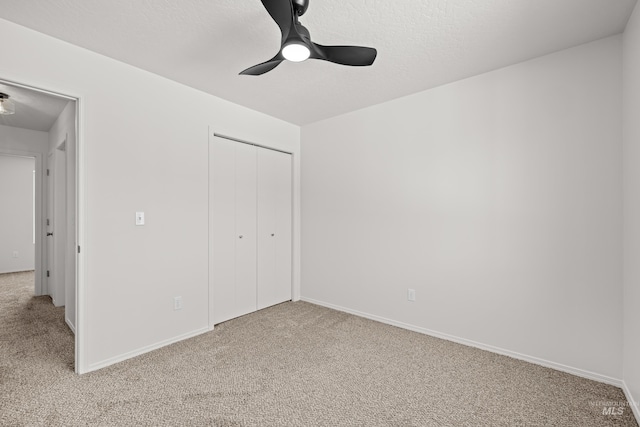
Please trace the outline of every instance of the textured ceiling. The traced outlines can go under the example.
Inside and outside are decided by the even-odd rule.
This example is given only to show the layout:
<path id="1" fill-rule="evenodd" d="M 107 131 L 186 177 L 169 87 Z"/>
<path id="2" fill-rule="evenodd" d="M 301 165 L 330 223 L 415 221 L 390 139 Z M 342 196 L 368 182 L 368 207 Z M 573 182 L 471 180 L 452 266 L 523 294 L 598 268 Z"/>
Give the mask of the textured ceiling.
<path id="1" fill-rule="evenodd" d="M 14 101 L 15 107 L 15 114 L 11 115 L 0 115 L 0 125 L 15 127 L 39 131 L 48 132 L 66 106 L 69 101 L 68 100 L 36 91 L 10 85 L 0 83 L 0 92 L 10 95 L 10 99 Z"/>
<path id="2" fill-rule="evenodd" d="M 573 46 L 622 32 L 637 0 L 427 0 L 405 1 L 371 0 L 313 0 L 301 21 L 311 32 L 312 40 L 323 45 L 346 44 L 369 46 L 378 48 L 378 58 L 372 67 L 348 67 L 315 60 L 295 64 L 285 62 L 273 71 L 258 77 L 237 75 L 241 70 L 271 58 L 279 50 L 280 36 L 278 28 L 258 0 L 35 0 L 0 0 L 0 17 L 183 83 L 234 102 L 299 125 L 312 122 L 423 90 Z"/>

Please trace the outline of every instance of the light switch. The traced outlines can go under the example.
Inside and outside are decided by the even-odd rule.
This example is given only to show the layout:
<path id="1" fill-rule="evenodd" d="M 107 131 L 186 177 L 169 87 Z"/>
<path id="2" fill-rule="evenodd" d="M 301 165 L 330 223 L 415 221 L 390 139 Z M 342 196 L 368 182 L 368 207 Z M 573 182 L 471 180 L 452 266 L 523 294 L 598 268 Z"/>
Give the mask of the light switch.
<path id="1" fill-rule="evenodd" d="M 145 212 L 136 212 L 136 224 L 137 226 L 141 226 L 145 224 L 144 213 Z"/>

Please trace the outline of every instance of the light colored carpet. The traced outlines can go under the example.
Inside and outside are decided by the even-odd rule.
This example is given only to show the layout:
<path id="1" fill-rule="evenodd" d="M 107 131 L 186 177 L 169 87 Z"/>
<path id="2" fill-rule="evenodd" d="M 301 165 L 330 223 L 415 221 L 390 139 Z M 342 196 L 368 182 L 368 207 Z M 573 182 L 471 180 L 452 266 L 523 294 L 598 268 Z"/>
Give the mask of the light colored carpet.
<path id="1" fill-rule="evenodd" d="M 532 426 L 637 426 L 628 407 L 621 416 L 602 415 L 604 401 L 625 402 L 620 389 L 506 357 L 400 329 L 303 302 L 283 304 L 218 325 L 214 331 L 81 377 L 73 373 L 73 337 L 64 323 L 63 309 L 53 307 L 48 297 L 32 297 L 33 273 L 0 275 L 0 426 L 48 426 L 67 425 L 124 426 L 138 425 L 159 426 Z"/>

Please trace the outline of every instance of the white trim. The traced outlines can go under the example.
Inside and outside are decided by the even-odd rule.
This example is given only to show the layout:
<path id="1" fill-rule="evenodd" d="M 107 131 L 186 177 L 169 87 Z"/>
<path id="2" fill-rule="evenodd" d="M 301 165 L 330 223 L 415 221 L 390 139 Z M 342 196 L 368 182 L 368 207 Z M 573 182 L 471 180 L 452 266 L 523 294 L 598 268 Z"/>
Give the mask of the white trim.
<path id="1" fill-rule="evenodd" d="M 67 317 L 65 315 L 65 322 L 67 325 L 71 330 L 74 334 L 75 336 L 76 332 L 75 327 L 73 325 Z"/>
<path id="2" fill-rule="evenodd" d="M 36 226 L 38 214 L 36 206 L 37 194 L 37 189 L 36 191 L 37 183 L 37 175 L 36 171 L 37 167 L 35 164 L 37 159 L 34 159 L 34 167 L 32 180 L 33 182 L 33 190 L 32 188 L 33 196 L 32 202 L 33 204 L 33 210 L 32 214 L 33 216 L 32 223 L 33 221 L 32 230 L 32 240 L 34 247 L 34 251 L 38 250 L 37 249 L 36 244 Z M 35 269 L 35 261 L 34 263 L 34 271 Z"/>
<path id="3" fill-rule="evenodd" d="M 88 332 L 88 321 L 85 311 L 87 304 L 89 290 L 87 285 L 88 247 L 87 225 L 88 221 L 88 181 L 86 165 L 87 161 L 87 144 L 85 144 L 85 129 L 84 122 L 86 101 L 84 97 L 78 96 L 76 100 L 76 137 L 75 141 L 76 167 L 76 242 L 82 253 L 75 251 L 76 261 L 76 316 L 75 325 L 77 329 L 75 345 L 75 369 L 78 374 L 88 372 L 87 365 L 87 350 L 89 345 Z"/>
<path id="4" fill-rule="evenodd" d="M 76 103 L 76 196 L 76 229 L 77 243 L 82 249 L 82 258 L 76 253 L 76 326 L 77 332 L 75 336 L 75 370 L 79 375 L 87 371 L 87 362 L 88 334 L 85 317 L 85 309 L 88 299 L 86 295 L 89 290 L 84 288 L 87 281 L 87 267 L 88 263 L 87 250 L 87 213 L 88 195 L 86 165 L 85 127 L 84 123 L 86 99 L 84 95 L 77 93 L 74 89 L 58 86 L 50 81 L 43 81 L 26 84 L 18 83 L 20 75 L 10 76 L 0 77 L 0 83 L 19 87 L 67 99 Z M 44 87 L 52 88 L 51 90 L 41 89 Z"/>
<path id="5" fill-rule="evenodd" d="M 213 137 L 216 137 L 236 142 L 257 147 L 280 152 L 286 154 L 292 155 L 292 152 L 274 148 L 274 147 L 267 145 L 260 144 L 246 140 L 239 139 L 234 137 L 213 132 Z"/>
<path id="6" fill-rule="evenodd" d="M 212 271 L 213 267 L 212 256 L 212 235 L 211 194 L 211 147 L 213 136 L 211 126 L 208 126 L 207 145 L 207 242 L 208 246 L 207 259 L 207 274 L 207 286 L 208 304 L 207 309 L 208 327 L 210 331 L 214 330 L 213 317 L 213 300 Z"/>
<path id="7" fill-rule="evenodd" d="M 33 91 L 39 92 L 45 94 L 50 95 L 61 98 L 71 101 L 77 100 L 77 97 L 72 95 L 67 95 L 57 91 L 49 90 L 34 86 L 26 84 L 18 83 L 17 81 L 9 79 L 0 78 L 0 83 L 6 84 L 12 86 L 17 87 L 28 90 Z"/>
<path id="8" fill-rule="evenodd" d="M 640 409 L 638 406 L 638 401 L 633 399 L 634 398 L 625 381 L 623 379 L 621 387 L 629 404 L 637 422 L 640 426 Z"/>
<path id="9" fill-rule="evenodd" d="M 333 309 L 383 323 L 453 342 L 503 355 L 538 365 L 546 367 L 581 377 L 619 387 L 623 385 L 622 380 L 558 363 L 489 345 L 420 327 L 359 311 L 316 300 L 310 298 L 302 297 L 303 301 Z"/>
<path id="10" fill-rule="evenodd" d="M 85 373 L 95 371 L 122 361 L 147 353 L 180 341 L 191 338 L 209 332 L 209 327 L 204 327 L 188 333 L 152 344 L 130 352 L 120 355 L 89 365 Z"/>

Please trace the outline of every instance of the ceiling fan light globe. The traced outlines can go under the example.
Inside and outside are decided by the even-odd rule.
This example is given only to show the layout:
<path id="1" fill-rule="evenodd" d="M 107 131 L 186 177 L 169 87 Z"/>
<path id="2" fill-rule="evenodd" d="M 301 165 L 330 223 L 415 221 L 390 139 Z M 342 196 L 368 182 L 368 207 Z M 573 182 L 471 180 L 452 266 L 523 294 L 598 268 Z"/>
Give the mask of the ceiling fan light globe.
<path id="1" fill-rule="evenodd" d="M 292 43 L 285 46 L 282 50 L 282 54 L 287 61 L 296 62 L 300 62 L 304 61 L 309 58 L 311 52 L 309 48 L 305 45 L 301 43 Z"/>
<path id="2" fill-rule="evenodd" d="M 15 113 L 15 106 L 13 102 L 14 101 L 11 101 L 7 95 L 1 94 L 4 96 L 0 96 L 0 115 L 11 115 Z"/>

